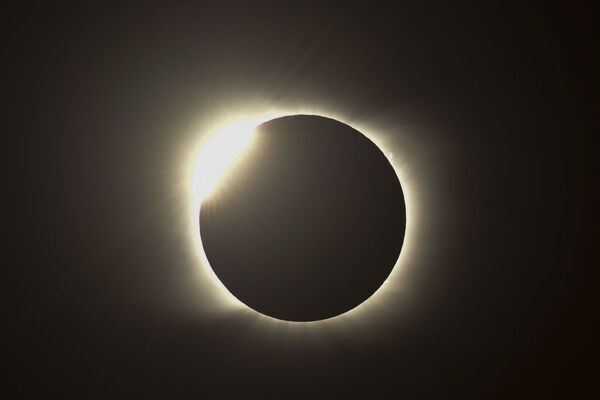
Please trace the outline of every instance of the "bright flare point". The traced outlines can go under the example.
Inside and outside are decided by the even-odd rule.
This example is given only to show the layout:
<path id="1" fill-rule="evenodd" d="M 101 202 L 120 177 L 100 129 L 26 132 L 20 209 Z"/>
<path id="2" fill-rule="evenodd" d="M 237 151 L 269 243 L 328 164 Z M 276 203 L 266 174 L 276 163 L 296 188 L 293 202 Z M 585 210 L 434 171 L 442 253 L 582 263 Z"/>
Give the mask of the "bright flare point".
<path id="1" fill-rule="evenodd" d="M 198 161 L 196 166 L 194 183 L 196 186 L 196 192 L 201 200 L 209 197 L 216 189 L 230 169 L 231 167 L 251 143 L 255 133 L 256 122 L 252 121 L 242 121 L 227 126 L 210 137 L 202 148 L 198 157 Z"/>

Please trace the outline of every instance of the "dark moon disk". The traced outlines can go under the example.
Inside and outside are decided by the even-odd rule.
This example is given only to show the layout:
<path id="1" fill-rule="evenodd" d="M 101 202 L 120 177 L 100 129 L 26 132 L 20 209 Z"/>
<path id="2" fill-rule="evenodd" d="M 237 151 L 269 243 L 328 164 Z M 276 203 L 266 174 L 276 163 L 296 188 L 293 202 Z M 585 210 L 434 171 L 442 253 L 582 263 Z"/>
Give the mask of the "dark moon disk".
<path id="1" fill-rule="evenodd" d="M 238 161 L 215 193 L 203 202 L 200 212 L 201 239 L 207 259 L 219 279 L 236 298 L 256 311 L 275 318 L 290 321 L 311 321 L 329 318 L 343 313 L 362 303 L 380 287 L 392 270 L 399 256 L 404 239 L 406 216 L 403 192 L 395 171 L 381 150 L 362 133 L 336 120 L 318 116 L 294 115 L 271 120 L 259 126 L 253 143 Z"/>

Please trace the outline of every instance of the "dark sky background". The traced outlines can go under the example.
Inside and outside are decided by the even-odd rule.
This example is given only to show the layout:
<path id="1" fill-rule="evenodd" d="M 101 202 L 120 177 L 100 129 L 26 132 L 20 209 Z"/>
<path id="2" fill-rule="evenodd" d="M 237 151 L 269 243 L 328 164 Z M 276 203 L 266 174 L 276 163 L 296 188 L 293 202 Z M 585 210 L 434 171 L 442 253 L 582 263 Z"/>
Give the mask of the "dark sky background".
<path id="1" fill-rule="evenodd" d="M 389 6 L 366 2 L 219 2 L 170 4 L 24 5 L 5 15 L 7 120 L 3 141 L 5 231 L 9 237 L 2 268 L 2 388 L 14 398 L 42 397 L 73 398 L 378 398 L 460 398 L 470 395 L 482 398 L 563 397 L 589 385 L 593 333 L 588 328 L 595 293 L 579 288 L 592 264 L 590 256 L 593 236 L 591 134 L 597 131 L 597 64 L 593 64 L 592 14 L 589 8 L 569 3 L 557 7 L 544 4 L 396 2 Z M 404 168 L 419 204 L 419 223 L 404 268 L 403 289 L 392 293 L 373 315 L 306 332 L 263 323 L 246 314 L 223 312 L 208 284 L 197 277 L 198 260 L 188 243 L 179 157 L 194 141 L 191 127 L 207 125 L 221 114 L 263 104 L 331 110 L 384 133 Z"/>

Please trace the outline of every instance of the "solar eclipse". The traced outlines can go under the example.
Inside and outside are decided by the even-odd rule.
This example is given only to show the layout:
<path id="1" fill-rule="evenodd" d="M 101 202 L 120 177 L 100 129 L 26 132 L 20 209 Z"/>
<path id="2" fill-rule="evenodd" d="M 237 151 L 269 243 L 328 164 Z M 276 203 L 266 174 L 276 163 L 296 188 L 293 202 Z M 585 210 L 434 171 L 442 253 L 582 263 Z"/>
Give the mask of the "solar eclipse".
<path id="1" fill-rule="evenodd" d="M 4 168 L 5 250 L 3 254 L 3 398 L 282 398 L 322 399 L 575 397 L 587 391 L 588 359 L 597 337 L 592 331 L 596 294 L 586 273 L 595 262 L 595 203 L 597 118 L 594 13 L 584 5 L 535 2 L 473 4 L 406 2 L 201 2 L 130 3 L 82 2 L 35 4 L 19 2 L 5 25 L 7 95 Z"/>
<path id="2" fill-rule="evenodd" d="M 241 302 L 264 315 L 287 321 L 317 321 L 345 313 L 368 299 L 385 281 L 398 259 L 404 238 L 406 215 L 403 192 L 395 171 L 383 152 L 361 132 L 336 120 L 319 116 L 293 115 L 272 119 L 254 128 L 247 124 L 235 125 L 216 134 L 207 143 L 200 155 L 198 176 L 202 202 L 199 218 L 202 245 L 211 267 L 224 286 Z"/>

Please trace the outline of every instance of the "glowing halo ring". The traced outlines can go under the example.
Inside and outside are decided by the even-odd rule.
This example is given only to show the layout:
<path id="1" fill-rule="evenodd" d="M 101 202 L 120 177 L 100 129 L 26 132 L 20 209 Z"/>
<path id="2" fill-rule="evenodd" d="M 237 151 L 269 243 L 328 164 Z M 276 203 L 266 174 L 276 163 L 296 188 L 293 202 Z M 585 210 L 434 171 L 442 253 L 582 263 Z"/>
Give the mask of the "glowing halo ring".
<path id="1" fill-rule="evenodd" d="M 390 289 L 399 285 L 400 274 L 414 249 L 414 234 L 418 221 L 419 214 L 417 208 L 418 202 L 414 201 L 409 179 L 405 173 L 405 169 L 399 167 L 396 160 L 403 158 L 393 156 L 395 152 L 387 146 L 381 139 L 381 135 L 374 134 L 373 130 L 360 124 L 347 122 L 347 118 L 327 112 L 316 112 L 303 109 L 297 109 L 288 111 L 274 111 L 259 113 L 241 113 L 234 117 L 230 116 L 222 119 L 220 123 L 214 125 L 208 129 L 204 129 L 205 134 L 200 134 L 200 139 L 188 152 L 186 174 L 187 197 L 189 201 L 187 221 L 191 224 L 190 228 L 193 247 L 201 264 L 202 272 L 219 294 L 218 302 L 224 312 L 229 311 L 248 313 L 265 322 L 288 327 L 293 326 L 307 326 L 328 325 L 343 320 L 354 320 L 383 302 Z M 388 277 L 380 287 L 367 299 L 353 308 L 343 313 L 327 319 L 312 321 L 290 321 L 278 319 L 258 312 L 236 298 L 219 279 L 207 260 L 200 234 L 199 215 L 202 202 L 202 195 L 198 182 L 201 155 L 207 142 L 215 135 L 233 126 L 243 126 L 251 130 L 270 120 L 288 115 L 309 115 L 320 116 L 334 119 L 351 127 L 365 135 L 382 151 L 392 166 L 402 186 L 406 212 L 405 236 L 400 254 Z"/>

